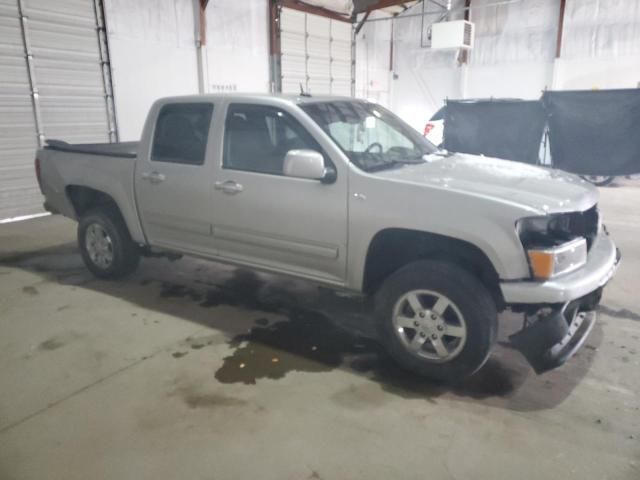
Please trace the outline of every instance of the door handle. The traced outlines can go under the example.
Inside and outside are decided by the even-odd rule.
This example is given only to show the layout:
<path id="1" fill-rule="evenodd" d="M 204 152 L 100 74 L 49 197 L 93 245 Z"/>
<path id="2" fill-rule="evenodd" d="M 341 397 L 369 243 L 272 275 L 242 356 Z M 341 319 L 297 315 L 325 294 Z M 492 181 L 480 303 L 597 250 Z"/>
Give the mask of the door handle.
<path id="1" fill-rule="evenodd" d="M 162 183 L 165 179 L 166 181 L 166 176 L 156 171 L 152 172 L 143 172 L 141 175 L 142 179 L 147 180 L 154 184 Z"/>
<path id="2" fill-rule="evenodd" d="M 227 194 L 235 194 L 240 193 L 243 189 L 242 185 L 234 181 L 229 180 L 227 181 L 219 181 L 215 182 L 214 187 L 215 190 L 219 190 Z"/>

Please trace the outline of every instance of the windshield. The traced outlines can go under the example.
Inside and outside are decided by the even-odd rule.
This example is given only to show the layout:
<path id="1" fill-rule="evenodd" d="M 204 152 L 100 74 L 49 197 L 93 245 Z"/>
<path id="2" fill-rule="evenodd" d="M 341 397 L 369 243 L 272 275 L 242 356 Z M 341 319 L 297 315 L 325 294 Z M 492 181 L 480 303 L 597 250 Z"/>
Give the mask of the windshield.
<path id="1" fill-rule="evenodd" d="M 361 101 L 332 101 L 305 104 L 299 105 L 338 145 L 355 165 L 366 171 L 372 171 L 390 168 L 409 163 L 423 163 L 423 155 L 438 152 L 437 148 L 395 115 L 378 105 Z"/>

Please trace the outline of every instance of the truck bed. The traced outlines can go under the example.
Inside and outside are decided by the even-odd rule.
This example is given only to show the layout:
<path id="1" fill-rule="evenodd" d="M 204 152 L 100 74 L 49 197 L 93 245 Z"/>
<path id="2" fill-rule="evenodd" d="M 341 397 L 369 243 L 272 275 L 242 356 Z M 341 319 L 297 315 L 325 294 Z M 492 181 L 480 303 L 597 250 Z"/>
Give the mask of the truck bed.
<path id="1" fill-rule="evenodd" d="M 52 150 L 75 153 L 82 153 L 92 155 L 109 156 L 127 158 L 136 158 L 139 141 L 108 143 L 80 144 L 72 144 L 59 140 L 50 139 L 46 141 L 47 145 L 43 148 Z"/>

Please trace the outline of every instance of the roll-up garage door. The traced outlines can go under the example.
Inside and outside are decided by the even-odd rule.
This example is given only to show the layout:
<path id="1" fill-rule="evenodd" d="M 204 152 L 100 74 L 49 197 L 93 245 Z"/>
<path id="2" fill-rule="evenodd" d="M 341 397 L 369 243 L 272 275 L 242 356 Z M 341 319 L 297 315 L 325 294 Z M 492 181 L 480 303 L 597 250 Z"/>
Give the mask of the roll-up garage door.
<path id="1" fill-rule="evenodd" d="M 47 138 L 56 138 L 71 142 L 107 142 L 115 136 L 115 125 L 107 107 L 109 103 L 103 68 L 104 52 L 99 40 L 96 3 L 92 0 L 0 0 L 0 220 L 42 212 L 42 200 L 34 173 L 33 164 L 35 149 Z"/>
<path id="2" fill-rule="evenodd" d="M 29 79 L 22 37 L 19 12 L 16 0 L 0 0 L 0 219 L 10 217 L 35 213 L 41 210 L 41 199 L 36 181 L 33 177 L 33 161 L 37 140 Z"/>
<path id="3" fill-rule="evenodd" d="M 351 24 L 283 7 L 280 16 L 280 27 L 282 91 L 286 93 L 300 93 L 300 87 L 313 95 L 326 94 L 351 96 L 352 90 L 352 28 Z"/>

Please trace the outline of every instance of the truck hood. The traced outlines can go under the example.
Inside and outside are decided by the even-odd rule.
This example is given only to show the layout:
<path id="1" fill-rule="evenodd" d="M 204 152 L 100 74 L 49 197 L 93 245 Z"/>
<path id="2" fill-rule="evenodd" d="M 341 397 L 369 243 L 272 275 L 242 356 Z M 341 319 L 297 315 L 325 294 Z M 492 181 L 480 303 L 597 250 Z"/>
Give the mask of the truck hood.
<path id="1" fill-rule="evenodd" d="M 376 172 L 376 176 L 411 184 L 418 184 L 456 191 L 518 205 L 542 214 L 570 211 L 583 211 L 594 205 L 598 199 L 597 188 L 577 176 L 559 170 L 529 165 L 518 162 L 467 154 L 456 153 L 448 156 L 430 155 L 426 163 L 405 165 L 399 168 Z"/>

